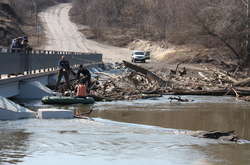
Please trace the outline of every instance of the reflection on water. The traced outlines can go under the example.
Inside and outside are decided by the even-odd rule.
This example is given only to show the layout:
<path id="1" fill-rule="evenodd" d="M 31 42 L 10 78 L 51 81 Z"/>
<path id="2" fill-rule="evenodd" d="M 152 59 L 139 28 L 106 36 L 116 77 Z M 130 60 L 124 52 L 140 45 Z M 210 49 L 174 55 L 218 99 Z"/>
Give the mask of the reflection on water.
<path id="1" fill-rule="evenodd" d="M 0 164 L 7 164 L 16 163 L 22 165 L 52 165 L 56 164 L 65 165 L 72 164 L 77 165 L 81 165 L 85 163 L 97 165 L 117 164 L 122 165 L 132 164 L 187 165 L 249 165 L 250 159 L 250 143 L 237 144 L 207 139 L 202 139 L 194 137 L 188 135 L 189 130 L 236 130 L 243 138 L 250 139 L 249 130 L 249 103 L 238 102 L 231 98 L 201 97 L 190 97 L 195 102 L 182 104 L 176 103 L 169 103 L 166 97 L 155 100 L 144 100 L 129 102 L 98 103 L 93 106 L 77 106 L 61 107 L 74 110 L 79 114 L 86 112 L 93 107 L 94 111 L 93 117 L 94 121 L 81 119 L 65 120 L 42 120 L 34 119 L 15 121 L 0 121 Z M 43 106 L 39 103 L 35 103 L 40 107 Z M 28 103 L 34 107 L 34 104 Z"/>
<path id="2" fill-rule="evenodd" d="M 203 146 L 199 146 L 197 145 L 192 147 L 196 150 L 199 151 L 200 151 L 207 155 L 213 155 L 214 160 L 218 160 L 217 161 L 216 165 L 245 165 L 249 164 L 250 160 L 250 144 L 238 145 L 240 144 L 225 144 L 217 145 L 211 144 L 205 147 Z"/>
<path id="3" fill-rule="evenodd" d="M 207 156 L 202 153 L 192 149 L 192 145 L 199 145 L 199 146 L 217 143 L 216 141 L 195 138 L 187 135 L 183 135 L 173 134 L 174 130 L 148 126 L 120 123 L 97 119 L 94 121 L 73 119 L 75 120 L 39 120 L 31 119 L 29 120 L 23 120 L 23 124 L 12 121 L 11 127 L 18 129 L 24 128 L 27 131 L 32 133 L 28 140 L 29 145 L 23 153 L 28 153 L 29 157 L 21 159 L 23 165 L 41 164 L 60 164 L 65 165 L 72 164 L 77 165 L 85 162 L 93 164 L 111 164 L 115 163 L 124 164 L 136 164 L 139 162 L 146 164 L 151 164 L 155 162 L 159 164 L 170 164 L 174 163 L 183 164 L 191 164 L 196 159 Z M 18 143 L 19 139 L 13 139 L 7 136 L 5 141 L 14 141 Z M 7 124 L 1 123 L 1 125 L 10 128 Z M 4 151 L 7 153 L 12 151 Z"/>
<path id="4" fill-rule="evenodd" d="M 250 140 L 250 105 L 243 102 L 238 102 L 231 98 L 226 98 L 226 103 L 219 103 L 217 97 L 206 97 L 207 100 L 203 100 L 202 99 L 203 103 L 199 102 L 202 98 L 198 97 L 191 98 L 198 102 L 186 103 L 170 103 L 165 99 L 161 99 L 157 101 L 144 100 L 136 102 L 134 105 L 129 102 L 119 102 L 118 101 L 119 105 L 112 103 L 100 103 L 95 106 L 96 112 L 95 110 L 94 116 L 112 120 L 131 123 L 135 123 L 159 126 L 167 128 L 183 129 L 192 130 L 202 130 L 213 131 L 211 130 L 228 131 L 235 130 L 238 135 L 243 138 Z M 154 105 L 156 101 L 158 104 Z"/>
<path id="5" fill-rule="evenodd" d="M 30 133 L 24 132 L 25 131 L 21 129 L 19 130 L 7 130 L 0 128 L 0 165 L 2 161 L 3 162 L 11 164 L 15 164 L 21 162 L 23 157 L 27 156 L 26 153 L 27 145 L 27 141 L 30 135 Z"/>

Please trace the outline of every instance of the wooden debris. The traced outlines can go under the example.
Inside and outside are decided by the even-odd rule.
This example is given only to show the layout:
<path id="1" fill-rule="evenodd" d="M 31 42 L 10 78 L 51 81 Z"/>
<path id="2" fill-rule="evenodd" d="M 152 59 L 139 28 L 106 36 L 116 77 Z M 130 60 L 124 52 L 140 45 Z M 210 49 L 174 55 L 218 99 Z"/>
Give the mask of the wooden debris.
<path id="1" fill-rule="evenodd" d="M 233 86 L 237 87 L 241 87 L 250 86 L 250 78 L 247 78 L 236 82 L 234 82 Z"/>
<path id="2" fill-rule="evenodd" d="M 177 89 L 172 91 L 172 94 L 179 95 L 198 95 L 215 96 L 221 96 L 228 95 L 235 96 L 235 91 L 225 88 L 227 89 L 219 89 L 203 90 L 195 90 L 181 89 Z M 250 94 L 250 90 L 238 89 L 233 89 L 237 91 L 238 95 L 243 96 L 249 96 Z"/>
<path id="3" fill-rule="evenodd" d="M 190 102 L 190 100 L 181 98 L 180 96 L 176 97 L 171 97 L 167 98 L 170 100 L 171 103 L 174 99 L 175 100 L 179 102 Z M 192 99 L 191 101 L 193 101 Z"/>
<path id="4" fill-rule="evenodd" d="M 141 94 L 141 99 L 146 99 L 153 98 L 162 97 L 162 95 L 160 94 Z"/>
<path id="5" fill-rule="evenodd" d="M 178 69 L 181 64 L 183 64 L 183 62 L 179 63 L 178 63 L 175 70 L 170 70 L 170 75 L 176 75 L 178 73 Z M 180 73 L 182 74 L 186 72 L 186 70 L 185 68 L 183 72 Z"/>
<path id="6" fill-rule="evenodd" d="M 76 130 L 60 130 L 62 131 L 57 131 L 61 134 L 67 134 L 65 133 L 73 134 L 74 133 L 75 134 L 80 133 Z"/>
<path id="7" fill-rule="evenodd" d="M 193 134 L 192 135 L 192 136 L 201 138 L 216 139 L 222 140 L 225 141 L 229 141 L 236 142 L 240 139 L 238 137 L 234 132 L 234 131 L 223 132 L 217 131 L 200 131 L 198 132 L 197 132 Z"/>
<path id="8" fill-rule="evenodd" d="M 164 86 L 168 85 L 167 84 L 167 82 L 161 78 L 156 75 L 156 74 L 152 72 L 147 70 L 147 69 L 141 67 L 133 64 L 126 61 L 123 61 L 124 65 L 129 68 L 146 76 L 148 79 L 156 81 L 161 87 Z"/>
<path id="9" fill-rule="evenodd" d="M 210 79 L 203 74 L 202 72 L 198 72 L 199 77 L 200 76 L 205 80 L 209 81 Z"/>
<path id="10" fill-rule="evenodd" d="M 182 76 L 186 75 L 187 73 L 187 71 L 185 67 L 184 67 L 182 71 L 179 71 L 179 75 Z"/>
<path id="11" fill-rule="evenodd" d="M 242 96 L 250 96 L 250 88 L 244 87 L 250 85 L 250 78 L 248 78 L 238 81 L 238 78 L 230 74 L 220 70 L 216 69 L 210 69 L 204 70 L 200 69 L 195 71 L 189 70 L 187 74 L 186 68 L 184 68 L 178 72 L 178 64 L 175 71 L 175 75 L 167 74 L 170 72 L 163 71 L 165 72 L 160 71 L 156 74 L 140 66 L 135 65 L 125 61 L 122 62 L 125 65 L 119 64 L 119 74 L 104 72 L 98 72 L 96 79 L 92 79 L 92 83 L 90 86 L 91 96 L 97 101 L 131 100 L 152 98 L 159 97 L 163 95 L 200 95 L 219 96 L 230 95 L 235 96 L 240 99 L 250 100 Z M 186 100 L 179 97 L 170 97 L 170 101 L 175 100 L 183 102 L 187 102 L 191 100 Z M 75 84 L 78 84 L 75 79 L 72 83 L 72 89 Z M 125 70 L 125 67 L 129 68 L 129 70 Z M 245 74 L 241 74 L 241 79 L 242 77 Z M 115 67 L 110 69 L 118 69 Z M 243 87 L 237 87 L 239 86 L 245 86 Z"/>

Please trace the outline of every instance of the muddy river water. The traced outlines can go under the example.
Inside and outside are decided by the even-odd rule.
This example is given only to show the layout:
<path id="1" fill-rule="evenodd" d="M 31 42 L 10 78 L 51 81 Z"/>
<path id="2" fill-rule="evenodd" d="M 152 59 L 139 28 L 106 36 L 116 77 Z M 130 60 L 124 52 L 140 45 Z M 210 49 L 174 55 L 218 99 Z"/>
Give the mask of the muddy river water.
<path id="1" fill-rule="evenodd" d="M 169 102 L 167 95 L 161 98 L 150 100 L 124 101 L 112 102 L 106 103 L 102 102 L 89 106 L 83 106 L 77 105 L 63 108 L 71 109 L 79 114 L 87 111 L 91 108 L 95 110 L 91 116 L 93 120 L 78 119 L 68 120 L 42 120 L 34 119 L 14 121 L 0 121 L 0 165 L 10 164 L 31 165 L 81 165 L 86 163 L 97 165 L 116 164 L 121 165 L 138 164 L 187 165 L 250 165 L 250 132 L 250 104 L 245 102 L 238 101 L 230 97 L 218 97 L 184 96 L 195 101 L 187 103 Z M 195 130 L 213 130 L 226 131 L 235 130 L 238 135 L 244 140 L 238 143 L 225 142 L 216 140 L 196 138 L 189 135 Z M 26 106 L 30 107 L 34 110 L 44 106 L 38 101 L 26 102 Z"/>

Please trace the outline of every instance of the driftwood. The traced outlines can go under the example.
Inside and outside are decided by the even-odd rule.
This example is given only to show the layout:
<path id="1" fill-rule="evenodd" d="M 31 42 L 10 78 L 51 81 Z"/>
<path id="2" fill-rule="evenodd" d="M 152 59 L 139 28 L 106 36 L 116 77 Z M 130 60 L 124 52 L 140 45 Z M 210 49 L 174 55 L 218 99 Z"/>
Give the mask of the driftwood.
<path id="1" fill-rule="evenodd" d="M 243 96 L 239 94 L 239 92 L 238 91 L 242 91 L 243 90 L 244 91 L 244 90 L 246 91 L 246 89 L 240 89 L 239 87 L 236 91 L 234 88 L 232 88 L 232 91 L 234 91 L 236 98 L 240 100 L 247 101 L 247 102 L 250 102 L 250 96 L 247 95 Z M 237 91 L 237 90 L 239 90 Z"/>
<path id="2" fill-rule="evenodd" d="M 162 95 L 160 94 L 141 94 L 141 99 L 148 99 L 153 98 L 162 97 Z"/>
<path id="3" fill-rule="evenodd" d="M 225 88 L 227 89 L 222 89 L 206 90 L 195 90 L 179 89 L 173 89 L 171 93 L 171 94 L 182 95 L 200 95 L 215 96 L 219 96 L 230 95 L 234 96 L 236 91 L 237 91 L 237 94 L 241 96 L 249 96 L 250 94 L 250 90 L 244 89 L 240 89 L 234 88 L 234 90 L 230 89 Z"/>
<path id="4" fill-rule="evenodd" d="M 233 77 L 229 75 L 225 72 L 221 71 L 217 69 L 213 69 L 209 68 L 209 70 L 207 67 L 207 69 L 216 74 L 220 76 L 221 77 L 225 77 L 220 79 L 224 79 L 222 80 L 227 81 L 231 83 L 235 83 L 239 81 Z"/>
<path id="5" fill-rule="evenodd" d="M 62 130 L 57 132 L 61 133 L 59 134 L 64 134 L 69 133 L 70 134 L 74 133 L 75 134 L 80 133 L 78 131 L 74 130 Z"/>
<path id="6" fill-rule="evenodd" d="M 239 138 L 234 132 L 234 131 L 223 132 L 217 131 L 199 131 L 201 132 L 194 133 L 192 136 L 201 138 L 216 139 L 227 141 L 237 142 L 239 139 Z"/>
<path id="7" fill-rule="evenodd" d="M 205 80 L 209 81 L 210 79 L 201 72 L 198 72 L 199 77 L 200 76 Z"/>
<path id="8" fill-rule="evenodd" d="M 114 78 L 114 79 L 118 77 L 117 75 L 110 74 L 103 72 L 95 72 L 95 74 L 101 74 L 108 77 L 113 78 Z"/>
<path id="9" fill-rule="evenodd" d="M 249 86 L 250 84 L 250 78 L 246 78 L 246 79 L 241 80 L 234 83 L 234 84 L 232 85 L 237 87 L 238 85 L 238 87 Z"/>
<path id="10" fill-rule="evenodd" d="M 162 87 L 167 85 L 168 83 L 166 81 L 159 77 L 154 73 L 146 69 L 141 67 L 128 62 L 127 61 L 123 61 L 123 62 L 126 67 L 131 69 L 144 75 L 149 79 L 154 81 L 158 82 L 159 86 L 161 86 Z"/>
<path id="11" fill-rule="evenodd" d="M 171 97 L 167 98 L 170 100 L 171 103 L 174 99 L 175 100 L 179 102 L 190 102 L 190 100 L 181 98 L 180 96 L 176 97 Z M 191 101 L 193 101 L 192 99 Z"/>
<path id="12" fill-rule="evenodd" d="M 226 94 L 229 91 L 224 89 L 210 90 L 195 90 L 179 89 L 174 89 L 172 92 L 172 94 L 179 95 L 200 95 L 215 96 L 222 96 Z"/>
<path id="13" fill-rule="evenodd" d="M 216 70 L 215 72 L 220 75 L 225 77 L 230 81 L 234 83 L 238 81 L 237 80 L 231 76 L 230 76 L 225 73 L 224 73 L 221 71 Z"/>
<path id="14" fill-rule="evenodd" d="M 178 63 L 175 70 L 170 70 L 170 74 L 175 75 L 177 74 L 179 66 L 184 63 L 182 62 L 180 63 Z"/>
<path id="15" fill-rule="evenodd" d="M 242 96 L 237 98 L 240 100 L 241 100 L 245 101 L 250 102 L 250 96 Z"/>
<path id="16" fill-rule="evenodd" d="M 237 98 L 241 97 L 240 96 L 237 91 L 233 88 L 232 87 L 232 91 L 235 93 L 236 97 Z"/>
<path id="17" fill-rule="evenodd" d="M 94 121 L 93 120 L 93 119 L 87 116 L 84 115 L 90 115 L 93 111 L 93 109 L 91 109 L 87 112 L 79 114 L 75 114 L 74 117 L 75 118 L 82 119 L 86 119 Z"/>

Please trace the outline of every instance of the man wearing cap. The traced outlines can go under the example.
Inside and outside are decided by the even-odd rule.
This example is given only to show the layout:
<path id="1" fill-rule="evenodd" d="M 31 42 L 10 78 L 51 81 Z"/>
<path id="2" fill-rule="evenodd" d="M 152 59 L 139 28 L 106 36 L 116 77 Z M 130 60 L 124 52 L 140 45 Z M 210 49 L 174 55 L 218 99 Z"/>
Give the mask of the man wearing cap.
<path id="1" fill-rule="evenodd" d="M 89 87 L 91 80 L 91 74 L 88 69 L 87 70 L 84 66 L 83 68 L 83 65 L 80 65 L 77 71 L 76 77 L 79 81 L 81 79 L 85 79 L 84 80 L 86 84 L 88 88 Z M 84 77 L 84 78 L 81 77 L 82 74 Z"/>

